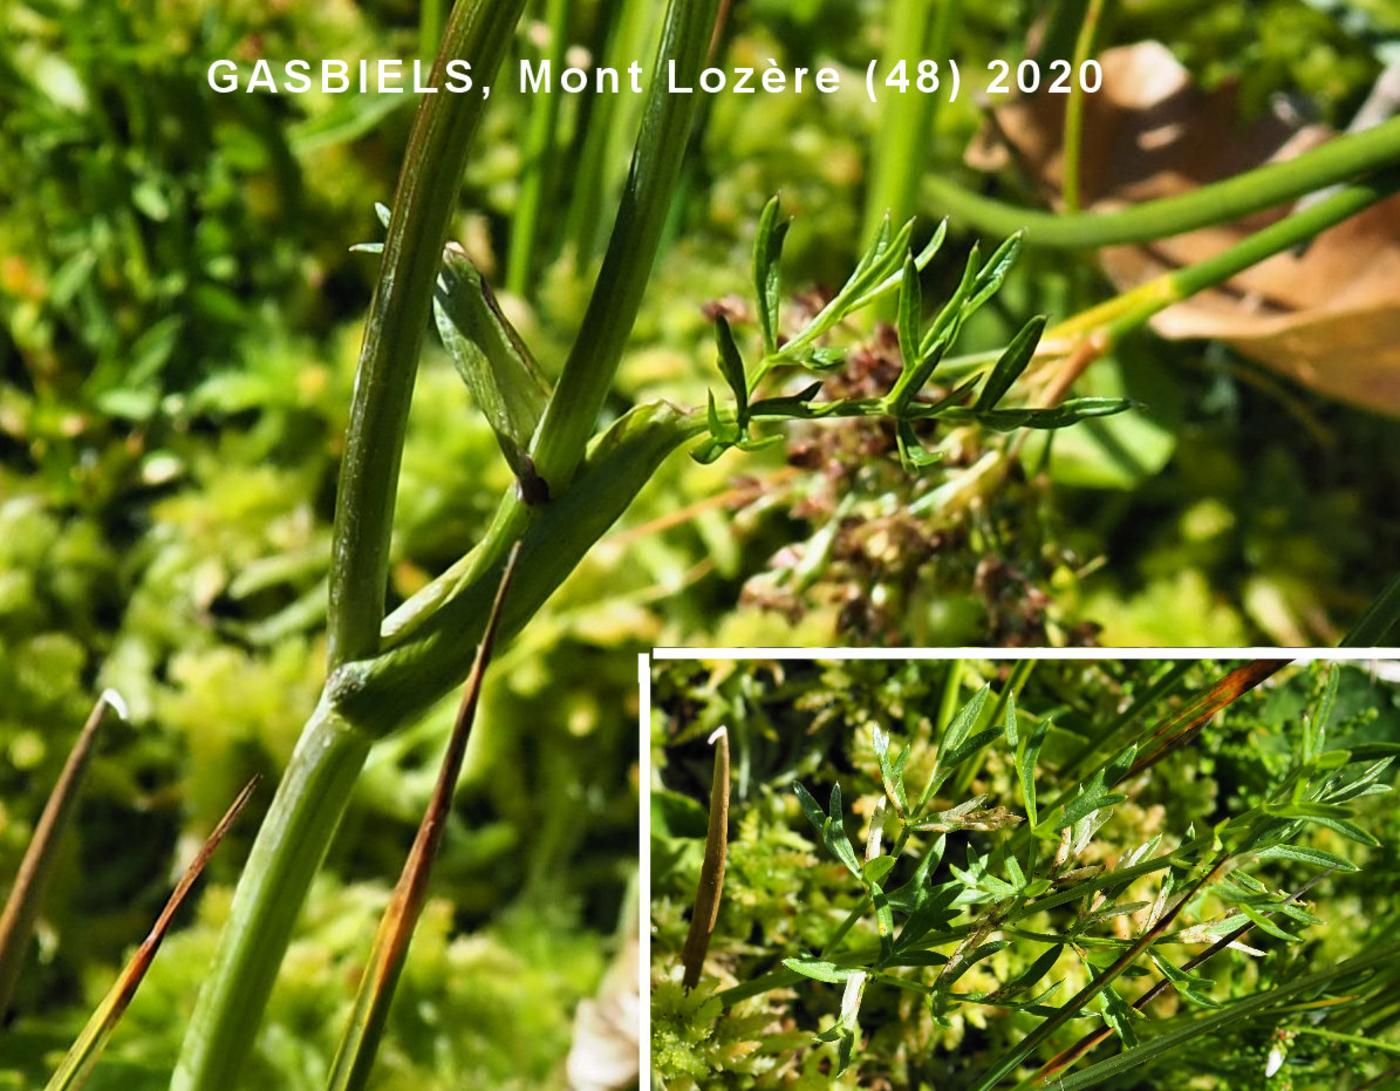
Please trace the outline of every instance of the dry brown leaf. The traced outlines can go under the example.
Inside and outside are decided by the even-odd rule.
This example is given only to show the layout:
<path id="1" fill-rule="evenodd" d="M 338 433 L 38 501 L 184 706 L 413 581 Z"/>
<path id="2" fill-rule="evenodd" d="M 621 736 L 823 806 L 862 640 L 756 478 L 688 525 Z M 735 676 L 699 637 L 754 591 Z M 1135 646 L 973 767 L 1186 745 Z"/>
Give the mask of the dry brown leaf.
<path id="1" fill-rule="evenodd" d="M 1318 392 L 1376 411 L 1400 415 L 1400 198 L 1393 198 L 1318 236 L 1304 254 L 1279 254 L 1220 286 L 1162 312 L 1151 324 L 1167 338 L 1214 338 Z M 1081 186 L 1086 209 L 1107 210 L 1175 194 L 1245 171 L 1264 162 L 1292 157 L 1331 138 L 1331 131 L 1320 125 L 1302 125 L 1280 107 L 1270 116 L 1242 121 L 1231 86 L 1207 93 L 1192 85 L 1186 72 L 1164 46 L 1149 41 L 1103 53 L 1103 91 L 1085 97 Z M 1062 172 L 1061 140 L 1066 96 L 1041 93 L 995 111 L 992 132 L 984 133 L 968 153 L 969 163 L 986 170 L 1006 165 L 1008 149 L 1045 188 L 1047 200 L 1058 208 Z M 1284 209 L 1144 245 L 1109 247 L 1099 253 L 1104 271 L 1121 291 L 1165 272 L 1210 257 L 1288 212 Z"/>

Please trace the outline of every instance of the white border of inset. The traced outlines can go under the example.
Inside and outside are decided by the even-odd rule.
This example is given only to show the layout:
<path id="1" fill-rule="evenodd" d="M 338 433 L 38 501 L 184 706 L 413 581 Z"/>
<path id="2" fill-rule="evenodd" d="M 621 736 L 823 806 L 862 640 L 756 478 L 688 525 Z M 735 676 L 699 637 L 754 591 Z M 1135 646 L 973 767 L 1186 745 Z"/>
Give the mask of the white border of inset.
<path id="1" fill-rule="evenodd" d="M 681 647 L 654 648 L 649 658 L 656 660 L 708 660 L 731 661 L 750 659 L 834 661 L 857 660 L 935 660 L 960 659 L 1003 660 L 1161 660 L 1256 659 L 1323 661 L 1361 661 L 1400 659 L 1400 647 L 1357 648 L 1201 647 L 1145 647 L 1123 648 L 1084 647 L 1064 648 L 996 648 L 974 647 L 938 648 L 801 648 L 784 646 L 743 648 Z"/>
<path id="2" fill-rule="evenodd" d="M 652 773 L 651 751 L 652 661 L 703 661 L 780 660 L 786 661 L 917 660 L 975 659 L 992 661 L 1049 660 L 1091 661 L 1098 660 L 1178 660 L 1263 659 L 1306 662 L 1346 661 L 1363 663 L 1400 660 L 1400 646 L 1369 648 L 1190 647 L 1151 648 L 997 648 L 975 647 L 935 648 L 742 647 L 738 648 L 690 647 L 660 647 L 638 655 L 639 683 L 639 841 L 638 886 L 639 914 L 638 979 L 640 1023 L 639 1050 L 639 1087 L 651 1089 L 651 969 L 650 912 L 651 890 L 650 848 L 651 832 L 650 797 Z"/>

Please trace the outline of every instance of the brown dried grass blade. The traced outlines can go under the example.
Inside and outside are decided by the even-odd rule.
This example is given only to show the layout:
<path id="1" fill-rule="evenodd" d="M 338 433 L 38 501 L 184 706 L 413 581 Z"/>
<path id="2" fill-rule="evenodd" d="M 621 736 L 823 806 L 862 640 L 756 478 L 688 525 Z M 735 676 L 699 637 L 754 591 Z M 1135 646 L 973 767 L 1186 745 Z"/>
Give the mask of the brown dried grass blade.
<path id="1" fill-rule="evenodd" d="M 23 858 L 0 919 L 0 1018 L 7 1011 L 25 959 L 40 906 L 50 879 L 59 844 L 70 820 L 95 747 L 97 736 L 109 709 L 125 719 L 124 703 L 114 691 L 105 690 L 98 699 L 84 724 L 46 803 Z"/>
<path id="2" fill-rule="evenodd" d="M 394 994 L 426 897 L 432 867 L 444 835 L 454 793 L 476 713 L 485 673 L 491 658 L 505 600 L 516 569 L 521 546 L 517 542 L 508 559 L 466 683 L 435 788 L 400 877 L 373 942 L 368 963 L 358 988 L 351 1018 L 338 1049 L 327 1085 L 328 1091 L 349 1091 L 367 1086 Z"/>
<path id="3" fill-rule="evenodd" d="M 682 952 L 684 970 L 683 987 L 688 990 L 698 985 L 711 936 L 716 923 L 720 904 L 726 862 L 730 789 L 730 754 L 727 728 L 721 727 L 710 738 L 716 747 L 712 782 L 706 847 L 689 930 Z"/>
<path id="4" fill-rule="evenodd" d="M 1202 694 L 1160 725 L 1152 734 L 1148 743 L 1150 749 L 1134 763 L 1128 776 L 1135 775 L 1192 742 L 1207 722 L 1218 712 L 1289 664 L 1289 659 L 1254 660 L 1232 670 Z"/>
<path id="5" fill-rule="evenodd" d="M 1114 1033 L 1107 1024 L 1089 1033 L 1044 1064 L 1028 1082 L 1032 1085 L 1043 1085 L 1099 1045 Z M 1247 921 L 1183 964 L 1182 971 L 1190 972 L 1241 939 L 1255 927 L 1254 922 Z M 1132 1008 L 1142 1011 L 1162 993 L 1176 987 L 1169 978 L 1163 977 L 1133 1003 Z M 1330 869 L 1315 876 L 1286 899 L 1281 905 L 1292 904 L 1329 873 Z"/>
<path id="6" fill-rule="evenodd" d="M 86 1082 L 121 1017 L 129 1005 L 151 964 L 175 916 L 214 852 L 254 792 L 260 778 L 254 777 L 241 791 L 186 869 L 147 936 L 92 1015 L 47 1086 L 47 1091 L 74 1091 Z"/>

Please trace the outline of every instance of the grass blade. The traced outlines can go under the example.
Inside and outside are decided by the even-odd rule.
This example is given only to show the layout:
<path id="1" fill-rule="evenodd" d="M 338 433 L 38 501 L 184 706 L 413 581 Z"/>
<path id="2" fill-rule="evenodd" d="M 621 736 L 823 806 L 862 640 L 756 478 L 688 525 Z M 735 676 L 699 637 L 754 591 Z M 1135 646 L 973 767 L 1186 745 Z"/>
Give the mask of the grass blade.
<path id="1" fill-rule="evenodd" d="M 727 728 L 721 727 L 711 737 L 715 750 L 706 847 L 689 930 L 682 951 L 684 970 L 683 985 L 686 990 L 694 988 L 699 982 L 709 944 L 716 922 L 721 899 L 726 862 L 730 787 L 730 754 Z"/>
<path id="2" fill-rule="evenodd" d="M 1367 609 L 1361 618 L 1339 643 L 1339 647 L 1367 647 L 1380 645 L 1392 634 L 1400 620 L 1400 575 L 1390 581 L 1378 597 Z"/>
<path id="3" fill-rule="evenodd" d="M 1091 1032 L 1044 1064 L 1023 1087 L 1042 1086 L 1058 1073 L 1063 1071 L 1114 1033 L 1111 1027 L 1107 1025 Z M 1183 973 L 1189 973 L 1248 934 L 1255 926 L 1255 922 L 1247 921 L 1186 962 L 1181 968 Z M 1163 976 L 1134 1002 L 1133 1007 L 1143 1012 L 1151 1002 L 1169 988 L 1176 988 L 1172 979 Z M 1328 873 L 1324 872 L 1314 877 L 1287 898 L 1283 905 L 1293 904 Z"/>
<path id="4" fill-rule="evenodd" d="M 1171 907 L 1106 969 L 1093 977 L 1080 991 L 989 1067 L 976 1083 L 974 1091 L 988 1091 L 1013 1072 L 1044 1042 L 1063 1025 L 1080 1014 L 1088 1003 L 1131 966 L 1136 960 L 1171 924 L 1191 899 L 1215 877 L 1229 857 L 1223 853 Z"/>
<path id="5" fill-rule="evenodd" d="M 1288 660 L 1255 660 L 1232 670 L 1198 698 L 1186 706 L 1177 716 L 1170 718 L 1155 731 L 1151 740 L 1159 744 L 1135 762 L 1128 774 L 1132 776 L 1191 743 L 1210 719 L 1219 711 L 1288 665 Z"/>
<path id="6" fill-rule="evenodd" d="M 257 787 L 260 778 L 254 777 L 237 796 L 186 869 L 147 936 L 92 1015 L 47 1085 L 46 1091 L 74 1091 L 85 1084 L 121 1017 L 129 1005 L 151 964 L 175 916 L 215 851 Z"/>
<path id="7" fill-rule="evenodd" d="M 1336 980 L 1353 981 L 1356 977 L 1400 956 L 1400 943 L 1381 946 L 1325 969 L 1297 977 L 1272 989 L 1237 1000 L 1220 1011 L 1200 1018 L 1180 1017 L 1170 1020 L 1159 1033 L 1140 1045 L 1055 1082 L 1056 1091 L 1075 1091 L 1096 1086 L 1212 1032 L 1247 1020 L 1294 996 L 1326 985 Z"/>
<path id="8" fill-rule="evenodd" d="M 490 661 L 504 603 L 521 552 L 517 542 L 504 569 L 465 687 L 434 791 L 374 941 L 366 968 L 359 984 L 351 1017 L 337 1052 L 327 1085 L 328 1091 L 347 1091 L 367 1086 L 400 973 L 425 901 L 432 867 L 441 843 L 481 692 L 485 672 Z"/>
<path id="9" fill-rule="evenodd" d="M 75 808 L 77 798 L 90 763 L 97 735 L 109 709 L 126 719 L 124 703 L 113 690 L 105 690 L 99 697 L 83 726 L 46 803 L 23 858 L 0 919 L 0 1019 L 7 1011 L 27 953 L 35 921 L 50 879 L 57 848 Z"/>

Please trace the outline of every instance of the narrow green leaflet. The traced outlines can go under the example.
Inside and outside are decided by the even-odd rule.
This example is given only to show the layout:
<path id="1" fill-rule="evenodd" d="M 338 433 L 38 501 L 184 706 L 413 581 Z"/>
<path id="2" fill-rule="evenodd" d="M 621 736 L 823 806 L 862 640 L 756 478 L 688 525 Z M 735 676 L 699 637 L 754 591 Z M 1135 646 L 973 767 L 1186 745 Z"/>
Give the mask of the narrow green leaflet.
<path id="1" fill-rule="evenodd" d="M 1127 1049 L 1138 1044 L 1139 1038 L 1132 1022 L 1142 1016 L 1129 1006 L 1110 984 L 1103 989 L 1103 1014 L 1105 1021 L 1119 1037 Z"/>
<path id="2" fill-rule="evenodd" d="M 869 884 L 880 883 L 894 867 L 895 859 L 891 856 L 877 856 L 866 863 L 862 870 L 862 879 Z"/>
<path id="3" fill-rule="evenodd" d="M 986 413 L 993 410 L 1030 363 L 1046 324 L 1046 316 L 1038 315 L 1029 320 L 1022 328 L 999 358 L 987 378 L 977 399 L 975 408 L 978 413 Z"/>
<path id="4" fill-rule="evenodd" d="M 1029 822 L 1033 828 L 1039 823 L 1036 793 L 1035 772 L 1036 763 L 1040 749 L 1052 723 L 1047 719 L 1038 724 L 1030 734 L 1021 738 L 1016 745 L 1015 758 L 1016 772 L 1022 789 L 1024 802 Z"/>
<path id="5" fill-rule="evenodd" d="M 823 826 L 823 837 L 828 850 L 856 876 L 861 876 L 861 866 L 846 832 L 842 812 L 842 800 L 840 784 L 833 784 L 830 800 L 829 816 Z"/>
<path id="6" fill-rule="evenodd" d="M 809 821 L 813 826 L 819 837 L 824 835 L 826 816 L 817 801 L 801 783 L 794 783 L 794 791 Z"/>
<path id="7" fill-rule="evenodd" d="M 919 272 L 911 253 L 906 258 L 900 285 L 898 312 L 898 337 L 903 366 L 907 371 L 916 368 L 920 361 L 919 350 L 920 338 L 919 331 L 922 314 L 922 300 Z"/>
<path id="8" fill-rule="evenodd" d="M 715 318 L 715 336 L 718 353 L 718 365 L 735 398 L 737 410 L 737 427 L 740 434 L 746 429 L 749 417 L 748 390 L 744 364 L 727 320 L 721 315 Z"/>
<path id="9" fill-rule="evenodd" d="M 1039 983 L 1054 967 L 1064 949 L 1064 944 L 1053 944 L 1039 956 L 1020 974 L 1004 985 L 997 996 L 1013 996 L 1028 991 Z"/>
<path id="10" fill-rule="evenodd" d="M 841 984 L 847 981 L 855 971 L 853 968 L 843 966 L 811 956 L 783 959 L 783 965 L 794 972 L 811 979 L 826 983 Z"/>
<path id="11" fill-rule="evenodd" d="M 873 734 L 873 743 L 880 765 L 882 782 L 887 796 L 897 815 L 902 818 L 908 814 L 908 805 L 903 773 L 910 754 L 910 748 L 905 746 L 897 759 L 890 759 L 890 740 L 880 728 L 875 728 Z"/>
<path id="12" fill-rule="evenodd" d="M 758 314 L 765 354 L 770 355 L 777 353 L 781 294 L 781 255 L 790 220 L 781 218 L 780 199 L 775 195 L 767 203 L 759 220 L 754 249 L 753 272 Z"/>
<path id="13" fill-rule="evenodd" d="M 550 395 L 549 386 L 525 343 L 502 312 L 487 282 L 459 247 L 446 248 L 434 298 L 433 309 L 438 332 L 458 372 L 494 430 L 504 455 L 524 487 L 539 483 L 526 452 Z"/>
<path id="14" fill-rule="evenodd" d="M 1339 856 L 1323 850 L 1307 847 L 1284 844 L 1277 844 L 1260 849 L 1255 855 L 1260 859 L 1278 859 L 1348 872 L 1355 872 L 1360 870 L 1357 866 Z"/>
<path id="15" fill-rule="evenodd" d="M 969 735 L 980 720 L 991 691 L 990 684 L 984 684 L 950 721 L 940 743 L 934 771 L 922 795 L 917 809 L 921 810 L 946 779 L 958 761 L 963 760 L 970 751 L 964 749 Z"/>

